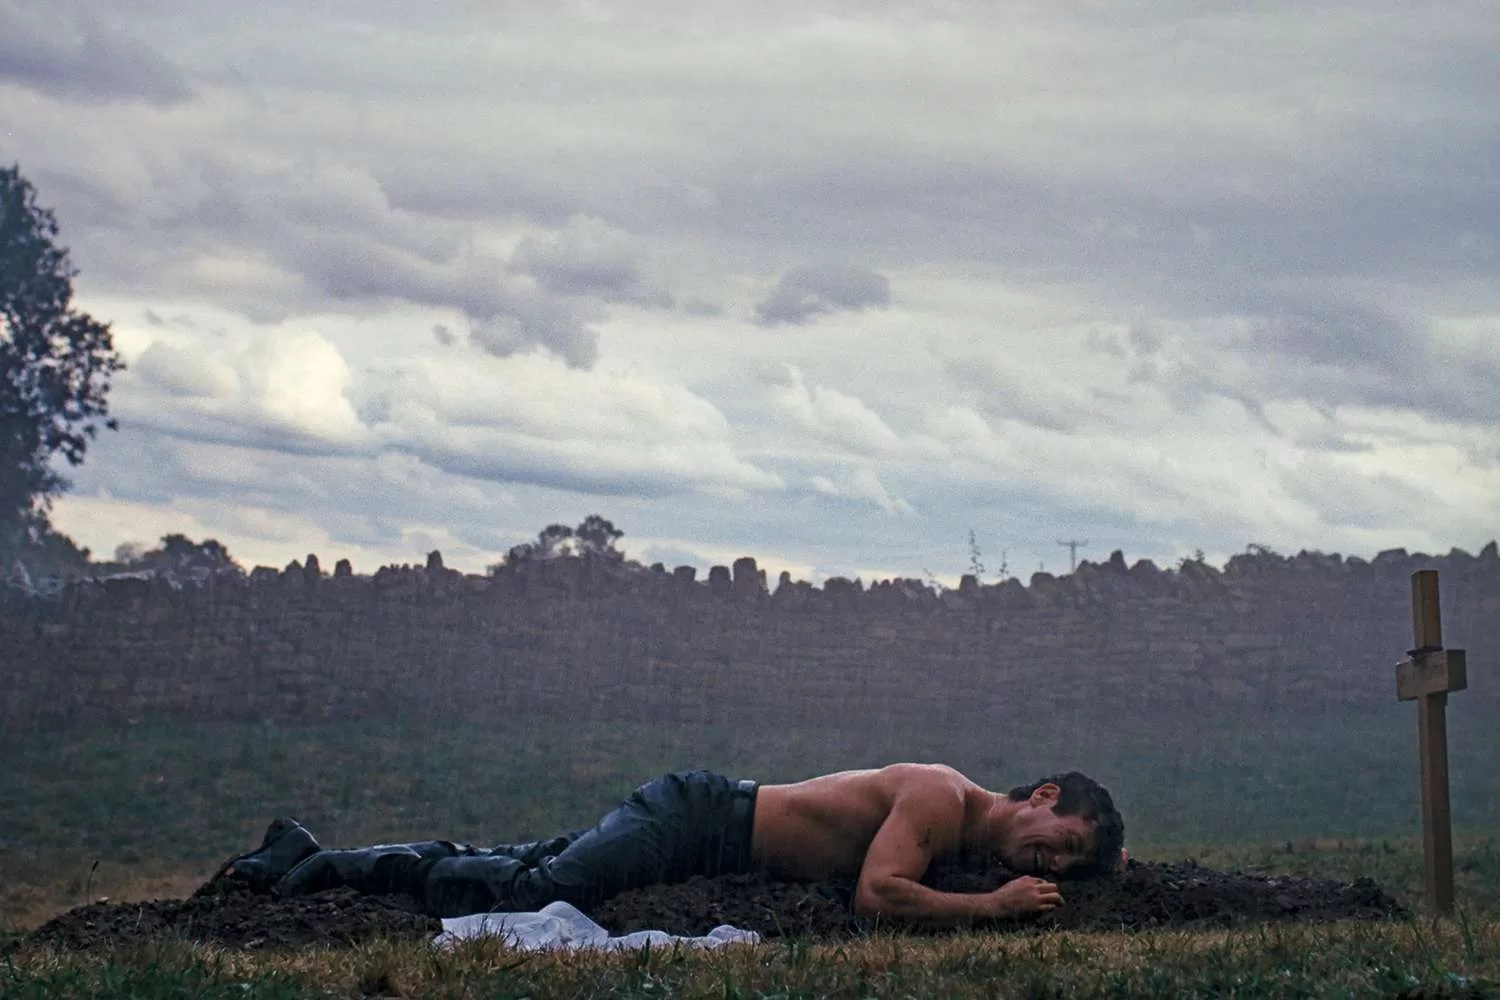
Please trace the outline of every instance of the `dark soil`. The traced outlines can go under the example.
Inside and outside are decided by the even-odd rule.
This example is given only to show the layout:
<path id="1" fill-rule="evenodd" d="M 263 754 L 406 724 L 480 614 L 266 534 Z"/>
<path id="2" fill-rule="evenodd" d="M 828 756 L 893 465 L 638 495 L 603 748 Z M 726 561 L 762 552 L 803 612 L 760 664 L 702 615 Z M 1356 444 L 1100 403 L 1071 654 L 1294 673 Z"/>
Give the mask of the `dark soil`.
<path id="1" fill-rule="evenodd" d="M 1225 927 L 1244 922 L 1322 922 L 1345 919 L 1388 919 L 1406 916 L 1403 908 L 1368 878 L 1346 883 L 1306 877 L 1274 877 L 1216 871 L 1189 862 L 1175 865 L 1132 860 L 1125 871 L 1112 876 L 1060 882 L 1065 906 L 1037 919 L 995 922 L 996 929 L 1034 928 L 1091 931 L 1130 931 L 1168 927 Z M 750 875 L 704 879 L 624 893 L 596 908 L 591 916 L 614 934 L 652 926 L 678 934 L 701 934 L 720 923 L 758 931 L 764 936 L 809 935 L 828 939 L 868 931 L 871 924 L 851 914 L 852 883 L 793 884 Z M 933 888 L 954 892 L 990 891 L 1017 876 L 999 865 L 987 868 L 938 867 L 922 880 Z"/>
<path id="2" fill-rule="evenodd" d="M 254 894 L 240 884 L 224 881 L 203 887 L 189 899 L 118 904 L 98 903 L 70 910 L 38 928 L 19 944 L 39 943 L 63 948 L 88 950 L 169 939 L 183 939 L 242 949 L 293 949 L 309 946 L 345 946 L 380 938 L 431 938 L 441 931 L 441 921 L 418 912 L 412 901 L 404 897 L 367 896 L 344 888 L 292 900 Z"/>
<path id="3" fill-rule="evenodd" d="M 94 904 L 65 913 L 33 932 L 23 941 L 74 949 L 91 949 L 175 937 L 246 949 L 348 945 L 376 938 L 430 939 L 442 929 L 439 920 L 422 915 L 406 897 L 370 897 L 344 889 L 288 900 L 253 894 L 233 883 L 210 883 L 188 899 L 129 904 Z M 1243 922 L 1389 919 L 1404 916 L 1403 908 L 1367 878 L 1350 884 L 1304 877 L 1272 877 L 1215 871 L 1187 863 L 1176 865 L 1131 861 L 1126 871 L 1110 877 L 1062 883 L 1065 906 L 1039 919 L 996 924 L 1003 929 L 1141 930 L 1151 928 L 1225 927 Z M 773 881 L 758 875 L 695 878 L 686 883 L 627 892 L 595 908 L 591 916 L 614 934 L 653 927 L 680 934 L 702 934 L 720 924 L 732 924 L 771 937 L 802 935 L 831 940 L 869 931 L 870 925 L 849 912 L 852 885 L 836 883 L 799 884 Z M 936 889 L 971 892 L 995 888 L 1015 875 L 1000 866 L 988 869 L 935 868 L 924 881 Z"/>

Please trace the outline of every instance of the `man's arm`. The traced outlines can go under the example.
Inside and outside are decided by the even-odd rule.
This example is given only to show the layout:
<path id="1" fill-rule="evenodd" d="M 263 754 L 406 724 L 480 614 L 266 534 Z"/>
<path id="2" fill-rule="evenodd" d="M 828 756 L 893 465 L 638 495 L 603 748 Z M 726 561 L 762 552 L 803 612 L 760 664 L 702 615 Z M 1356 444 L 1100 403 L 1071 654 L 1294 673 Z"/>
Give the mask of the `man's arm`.
<path id="1" fill-rule="evenodd" d="M 1032 877 L 1021 877 L 989 893 L 952 893 L 935 890 L 919 883 L 934 857 L 956 851 L 962 835 L 964 797 L 961 781 L 935 774 L 908 781 L 897 793 L 891 811 L 869 847 L 856 889 L 854 908 L 858 915 L 940 926 L 966 925 L 982 919 L 1020 916 L 1062 905 L 1057 886 Z"/>

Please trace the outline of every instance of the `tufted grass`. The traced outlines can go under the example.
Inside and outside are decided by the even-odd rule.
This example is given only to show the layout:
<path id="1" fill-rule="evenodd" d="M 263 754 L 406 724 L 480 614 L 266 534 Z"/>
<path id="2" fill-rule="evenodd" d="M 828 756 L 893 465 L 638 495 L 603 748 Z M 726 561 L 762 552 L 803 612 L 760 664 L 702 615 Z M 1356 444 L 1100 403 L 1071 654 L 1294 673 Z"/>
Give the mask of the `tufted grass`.
<path id="1" fill-rule="evenodd" d="M 443 953 L 421 943 L 373 942 L 355 949 L 259 954 L 171 942 L 95 955 L 25 949 L 0 962 L 0 996 L 8 998 L 132 997 L 277 998 L 327 997 L 570 998 L 1015 997 L 1297 997 L 1492 996 L 1500 978 L 1500 925 L 1493 921 L 1413 922 L 1380 925 L 1274 926 L 1232 932 L 1111 934 L 960 934 L 915 942 L 884 933 L 835 947 L 798 940 L 731 946 L 712 952 L 657 948 L 618 953 L 524 954 L 496 941 L 476 941 Z"/>

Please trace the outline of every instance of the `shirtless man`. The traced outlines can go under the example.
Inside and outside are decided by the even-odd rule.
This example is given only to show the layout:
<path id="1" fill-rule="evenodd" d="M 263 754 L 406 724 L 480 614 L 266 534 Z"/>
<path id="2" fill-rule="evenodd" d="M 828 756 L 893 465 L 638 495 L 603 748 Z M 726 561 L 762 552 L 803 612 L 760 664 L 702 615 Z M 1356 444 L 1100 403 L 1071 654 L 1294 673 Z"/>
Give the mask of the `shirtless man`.
<path id="1" fill-rule="evenodd" d="M 291 819 L 273 821 L 259 850 L 229 860 L 216 875 L 289 897 L 344 886 L 371 893 L 407 893 L 434 915 L 448 918 L 476 912 L 534 910 L 557 899 L 585 909 L 629 888 L 683 881 L 693 876 L 763 871 L 774 877 L 801 880 L 855 877 L 854 910 L 860 916 L 939 926 L 965 925 L 983 919 L 1024 917 L 1057 908 L 1064 901 L 1052 877 L 1114 870 L 1123 858 L 1123 824 L 1107 791 L 1082 774 L 1070 771 L 1001 793 L 986 790 L 949 766 L 902 763 L 876 769 L 844 771 L 790 784 L 762 785 L 705 771 L 671 773 L 642 785 L 593 827 L 533 843 L 481 849 L 443 840 L 345 850 L 322 850 L 310 833 Z M 920 880 L 934 860 L 993 856 L 1024 875 L 988 893 L 947 893 L 922 886 Z"/>

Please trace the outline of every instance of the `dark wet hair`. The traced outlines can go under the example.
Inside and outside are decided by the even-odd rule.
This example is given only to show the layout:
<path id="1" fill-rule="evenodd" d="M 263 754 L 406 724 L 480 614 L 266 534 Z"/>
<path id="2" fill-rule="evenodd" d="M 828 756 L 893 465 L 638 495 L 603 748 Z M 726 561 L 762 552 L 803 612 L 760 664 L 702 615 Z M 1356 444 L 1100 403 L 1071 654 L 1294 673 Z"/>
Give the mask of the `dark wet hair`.
<path id="1" fill-rule="evenodd" d="M 1121 849 L 1124 843 L 1124 824 L 1109 792 L 1100 784 L 1080 772 L 1072 771 L 1040 779 L 1028 785 L 1017 786 L 1006 793 L 1009 799 L 1019 802 L 1025 801 L 1043 784 L 1055 784 L 1061 789 L 1053 810 L 1057 816 L 1078 816 L 1095 826 L 1094 847 L 1090 858 L 1069 875 L 1085 875 L 1112 872 L 1118 869 Z"/>

